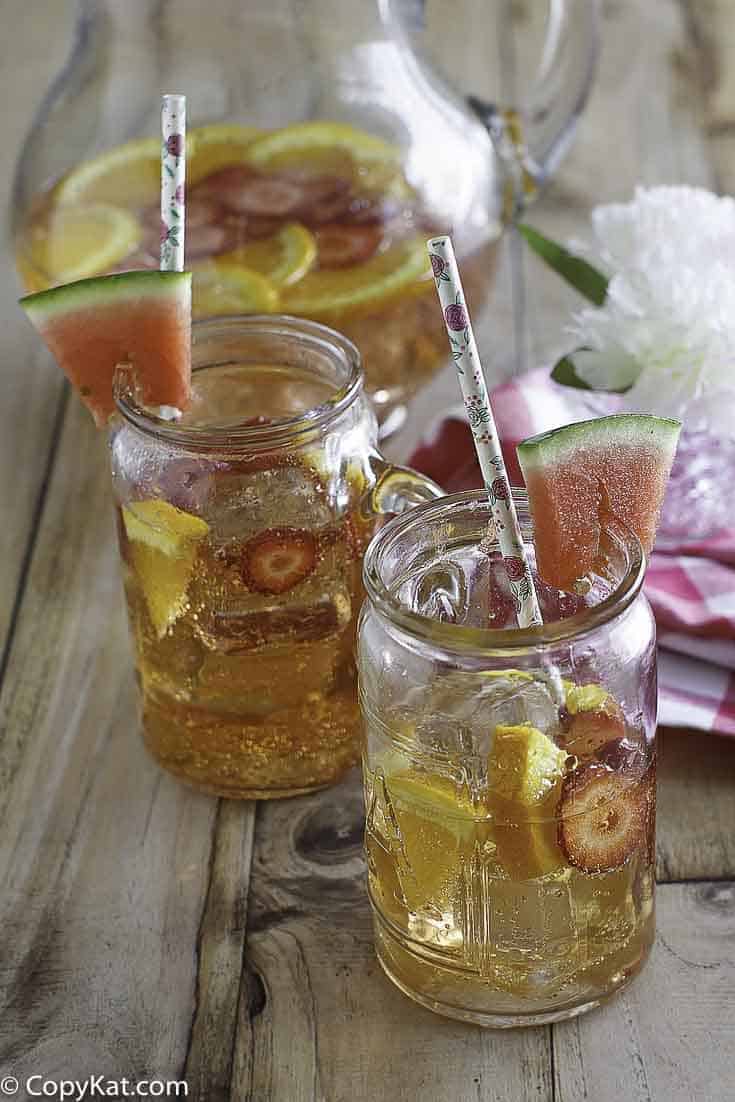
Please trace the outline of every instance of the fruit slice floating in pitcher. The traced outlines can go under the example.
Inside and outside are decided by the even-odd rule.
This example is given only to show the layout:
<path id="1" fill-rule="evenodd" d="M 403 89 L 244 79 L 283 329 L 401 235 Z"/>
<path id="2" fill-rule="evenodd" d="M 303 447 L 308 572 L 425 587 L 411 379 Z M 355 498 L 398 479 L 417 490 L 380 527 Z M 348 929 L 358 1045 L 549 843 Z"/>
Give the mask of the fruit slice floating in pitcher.
<path id="1" fill-rule="evenodd" d="M 317 243 L 313 234 L 299 223 L 286 223 L 274 234 L 261 240 L 253 241 L 239 248 L 226 253 L 216 259 L 218 267 L 238 270 L 243 267 L 261 275 L 275 287 L 282 287 L 298 282 L 314 265 L 317 255 Z"/>
<path id="2" fill-rule="evenodd" d="M 99 428 L 114 410 L 113 375 L 118 364 L 130 364 L 143 401 L 148 404 L 186 408 L 190 399 L 191 375 L 191 274 L 181 272 L 136 271 L 78 281 L 27 296 L 20 300 L 20 304 L 92 414 Z"/>
<path id="3" fill-rule="evenodd" d="M 256 128 L 237 124 L 224 123 L 207 125 L 189 130 L 187 138 L 187 180 L 189 188 L 195 186 L 199 181 L 223 167 L 245 160 L 250 147 L 254 141 L 263 135 L 263 131 Z"/>
<path id="4" fill-rule="evenodd" d="M 228 265 L 207 262 L 193 267 L 192 309 L 195 315 L 201 317 L 225 316 L 246 313 L 271 313 L 278 308 L 279 296 L 276 288 L 265 276 L 254 270 L 238 265 Z"/>
<path id="5" fill-rule="evenodd" d="M 54 200 L 60 204 L 109 203 L 130 208 L 141 206 L 155 198 L 160 189 L 161 157 L 161 141 L 156 138 L 146 138 L 123 144 L 82 163 L 62 180 L 53 193 Z"/>
<path id="6" fill-rule="evenodd" d="M 528 491 L 530 508 L 534 521 L 534 540 L 539 575 L 548 583 L 566 591 L 594 568 L 605 518 L 611 515 L 636 533 L 647 555 L 652 550 L 664 495 L 681 427 L 678 421 L 642 414 L 618 414 L 570 425 L 526 439 L 516 449 Z"/>
<path id="7" fill-rule="evenodd" d="M 296 123 L 265 135 L 250 146 L 248 152 L 248 161 L 261 171 L 273 171 L 301 165 L 307 162 L 324 167 L 334 163 L 339 154 L 346 155 L 353 162 L 367 170 L 379 168 L 386 172 L 389 167 L 400 167 L 400 151 L 393 145 L 348 124 L 324 121 Z"/>
<path id="8" fill-rule="evenodd" d="M 149 499 L 132 503 L 122 508 L 122 517 L 130 548 L 131 565 L 138 577 L 145 599 L 151 621 L 158 637 L 162 638 L 184 609 L 188 587 L 193 571 L 199 542 L 209 532 L 209 526 L 204 520 L 178 509 L 164 500 Z"/>
<path id="9" fill-rule="evenodd" d="M 286 288 L 281 296 L 285 312 L 315 317 L 327 322 L 338 322 L 341 317 L 369 313 L 376 307 L 399 296 L 423 291 L 431 274 L 424 238 L 413 237 L 396 244 L 361 264 L 311 272 L 291 288 Z"/>
<path id="10" fill-rule="evenodd" d="M 136 218 L 124 209 L 107 204 L 95 204 L 82 207 L 59 207 L 30 233 L 25 261 L 33 271 L 43 273 L 55 282 L 69 282 L 89 277 L 116 265 L 138 247 L 143 232 Z"/>

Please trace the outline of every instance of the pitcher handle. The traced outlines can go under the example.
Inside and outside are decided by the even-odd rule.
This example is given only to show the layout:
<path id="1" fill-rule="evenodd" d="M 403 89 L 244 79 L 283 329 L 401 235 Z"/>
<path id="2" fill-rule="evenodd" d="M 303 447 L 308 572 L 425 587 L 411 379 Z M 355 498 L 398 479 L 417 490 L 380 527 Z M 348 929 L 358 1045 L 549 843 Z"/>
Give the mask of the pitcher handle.
<path id="1" fill-rule="evenodd" d="M 445 492 L 433 481 L 421 473 L 410 468 L 394 464 L 380 457 L 373 457 L 370 464 L 377 479 L 369 491 L 369 510 L 375 515 L 393 516 L 419 504 L 444 496 Z"/>
<path id="2" fill-rule="evenodd" d="M 504 165 L 509 181 L 505 214 L 508 220 L 518 215 L 555 170 L 571 143 L 578 119 L 587 101 L 595 73 L 599 51 L 601 0 L 549 0 L 548 28 L 540 68 L 526 106 L 520 109 L 505 109 L 470 96 L 468 102 L 488 130 L 497 153 Z"/>

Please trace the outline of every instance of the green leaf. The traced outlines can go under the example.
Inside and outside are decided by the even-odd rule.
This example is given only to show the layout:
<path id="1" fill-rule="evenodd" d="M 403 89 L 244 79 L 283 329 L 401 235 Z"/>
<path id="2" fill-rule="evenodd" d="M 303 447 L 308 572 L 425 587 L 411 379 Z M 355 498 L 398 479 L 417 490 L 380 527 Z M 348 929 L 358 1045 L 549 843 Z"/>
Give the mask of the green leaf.
<path id="1" fill-rule="evenodd" d="M 517 228 L 529 245 L 549 266 L 566 280 L 569 284 L 597 306 L 601 306 L 605 302 L 609 279 L 585 260 L 573 254 L 555 242 L 547 238 L 532 227 L 523 223 L 518 223 Z"/>
<path id="2" fill-rule="evenodd" d="M 591 390 L 592 388 L 583 380 L 577 375 L 576 370 L 572 361 L 567 355 L 556 363 L 551 373 L 552 379 L 561 385 L 578 389 Z"/>
<path id="3" fill-rule="evenodd" d="M 632 384 L 621 387 L 592 387 L 578 375 L 573 359 L 574 352 L 561 358 L 555 365 L 551 372 L 552 379 L 559 384 L 567 387 L 602 393 L 625 393 L 631 388 Z M 577 349 L 576 351 L 586 351 L 586 349 Z"/>

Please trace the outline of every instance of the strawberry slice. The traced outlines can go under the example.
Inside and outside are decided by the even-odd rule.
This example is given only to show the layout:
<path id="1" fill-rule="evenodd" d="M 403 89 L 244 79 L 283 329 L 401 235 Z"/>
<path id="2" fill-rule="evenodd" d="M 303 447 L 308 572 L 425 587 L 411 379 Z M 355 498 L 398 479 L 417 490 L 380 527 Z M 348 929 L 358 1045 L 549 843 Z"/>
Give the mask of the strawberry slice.
<path id="1" fill-rule="evenodd" d="M 321 268 L 339 268 L 358 264 L 367 260 L 374 254 L 380 243 L 382 235 L 379 229 L 372 226 L 352 226 L 330 225 L 315 231 L 315 238 L 317 243 L 319 264 Z"/>
<path id="2" fill-rule="evenodd" d="M 600 763 L 589 763 L 578 768 L 564 780 L 558 812 L 558 841 L 570 864 L 587 873 L 598 873 L 612 870 L 622 866 L 643 840 L 648 822 L 652 772 L 637 781 Z"/>
<path id="3" fill-rule="evenodd" d="M 641 777 L 645 771 L 647 766 L 646 756 L 642 748 L 626 738 L 614 738 L 607 743 L 597 752 L 597 757 L 600 762 L 617 772 L 625 773 L 626 777 Z"/>
<path id="4" fill-rule="evenodd" d="M 186 228 L 185 249 L 187 261 L 198 259 L 203 259 L 226 252 L 231 248 L 225 226 L 212 224 Z"/>
<path id="5" fill-rule="evenodd" d="M 625 719 L 621 708 L 613 698 L 608 696 L 604 703 L 599 707 L 567 716 L 565 723 L 566 730 L 563 740 L 563 747 L 570 754 L 575 756 L 582 762 L 596 757 L 609 742 L 622 739 L 625 734 Z"/>
<path id="6" fill-rule="evenodd" d="M 315 201 L 306 201 L 300 212 L 300 217 L 306 225 L 315 228 L 335 222 L 342 218 L 349 211 L 350 201 L 349 192 L 338 192 L 332 195 L 327 196 Z"/>
<path id="7" fill-rule="evenodd" d="M 291 589 L 310 575 L 316 565 L 316 543 L 312 534 L 306 529 L 286 527 L 268 529 L 248 541 L 243 548 L 242 567 L 243 581 L 252 589 L 266 594 L 281 594 Z"/>
<path id="8" fill-rule="evenodd" d="M 408 214 L 409 210 L 396 200 L 388 196 L 378 195 L 357 195 L 351 198 L 345 220 L 353 224 L 363 225 L 367 224 L 382 225 L 395 219 L 402 215 Z"/>
<path id="9" fill-rule="evenodd" d="M 295 211 L 303 204 L 304 198 L 303 189 L 295 182 L 275 177 L 253 177 L 245 180 L 237 187 L 230 188 L 222 197 L 228 208 L 235 212 L 259 216 L 282 217 L 289 215 Z"/>

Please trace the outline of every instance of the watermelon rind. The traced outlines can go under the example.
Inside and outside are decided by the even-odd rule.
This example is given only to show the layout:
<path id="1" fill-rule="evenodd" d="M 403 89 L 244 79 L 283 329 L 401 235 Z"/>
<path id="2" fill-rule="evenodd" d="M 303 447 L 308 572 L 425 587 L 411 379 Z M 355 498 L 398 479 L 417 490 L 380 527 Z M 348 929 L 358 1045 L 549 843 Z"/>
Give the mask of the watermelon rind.
<path id="1" fill-rule="evenodd" d="M 586 448 L 617 447 L 648 445 L 652 444 L 661 452 L 662 458 L 673 457 L 677 445 L 681 423 L 674 419 L 639 413 L 621 413 L 574 423 L 529 437 L 517 446 L 517 452 L 522 471 L 529 470 L 568 459 L 575 451 Z"/>
<path id="2" fill-rule="evenodd" d="M 180 299 L 182 307 L 189 309 L 191 293 L 191 273 L 148 270 L 135 270 L 116 274 L 86 278 L 25 296 L 18 301 L 35 327 L 42 327 L 45 321 L 80 310 L 118 303 L 122 305 L 128 300 L 147 298 L 163 298 Z"/>

